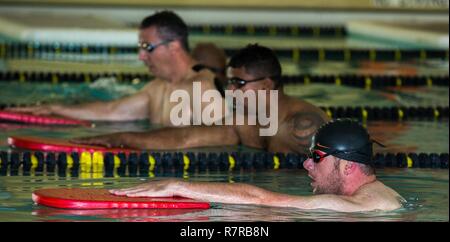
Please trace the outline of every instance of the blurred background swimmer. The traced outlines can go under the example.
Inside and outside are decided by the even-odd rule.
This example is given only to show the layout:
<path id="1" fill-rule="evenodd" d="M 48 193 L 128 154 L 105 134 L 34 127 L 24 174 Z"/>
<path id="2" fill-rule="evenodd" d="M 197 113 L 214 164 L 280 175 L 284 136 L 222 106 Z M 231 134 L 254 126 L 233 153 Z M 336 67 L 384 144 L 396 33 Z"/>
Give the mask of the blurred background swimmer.
<path id="1" fill-rule="evenodd" d="M 197 81 L 202 83 L 202 93 L 207 90 L 216 89 L 214 82 L 214 73 L 207 68 L 195 70 L 192 68 L 199 63 L 189 55 L 188 36 L 188 27 L 180 17 L 171 11 L 161 11 L 149 16 L 142 20 L 139 29 L 139 59 L 147 66 L 149 71 L 154 75 L 154 79 L 136 93 L 113 101 L 105 102 L 95 102 L 69 106 L 56 104 L 30 107 L 11 108 L 12 111 L 27 112 L 39 115 L 56 115 L 86 120 L 115 121 L 125 121 L 149 119 L 152 124 L 161 124 L 165 126 L 171 126 L 170 117 L 170 112 L 175 104 L 169 101 L 170 96 L 174 90 L 185 90 L 192 95 L 192 83 Z M 204 102 L 202 109 L 207 106 L 209 102 Z M 195 119 L 194 115 L 191 111 L 191 118 Z"/>
<path id="2" fill-rule="evenodd" d="M 227 86 L 226 74 L 226 70 L 227 58 L 226 54 L 224 50 L 213 43 L 207 42 L 203 43 L 198 43 L 193 50 L 192 53 L 193 58 L 195 59 L 202 65 L 210 70 L 215 73 L 217 79 L 223 86 Z"/>
<path id="3" fill-rule="evenodd" d="M 273 124 L 263 125 L 256 123 L 252 125 L 245 121 L 256 116 L 260 120 L 260 115 L 265 115 L 258 112 L 254 113 L 249 111 L 249 98 L 241 100 L 236 99 L 236 106 L 247 108 L 247 113 L 241 114 L 237 112 L 231 125 L 225 125 L 226 121 L 221 122 L 222 125 L 180 127 L 170 127 L 144 132 L 122 132 L 92 137 L 78 138 L 71 142 L 82 144 L 99 145 L 109 147 L 123 147 L 141 149 L 176 149 L 232 145 L 242 144 L 246 146 L 276 152 L 306 152 L 309 148 L 312 136 L 318 128 L 330 118 L 321 109 L 306 101 L 288 96 L 283 92 L 283 84 L 279 79 L 282 71 L 280 63 L 274 52 L 269 48 L 256 44 L 252 44 L 240 50 L 230 59 L 229 68 L 229 84 L 228 89 L 234 91 L 251 92 L 266 91 L 267 98 L 257 102 L 265 102 L 266 110 L 270 110 L 270 115 L 276 115 L 276 130 L 272 135 L 264 136 L 260 134 L 260 129 Z M 271 91 L 277 91 L 276 101 L 267 93 Z M 239 124 L 235 120 L 242 116 L 245 123 Z"/>

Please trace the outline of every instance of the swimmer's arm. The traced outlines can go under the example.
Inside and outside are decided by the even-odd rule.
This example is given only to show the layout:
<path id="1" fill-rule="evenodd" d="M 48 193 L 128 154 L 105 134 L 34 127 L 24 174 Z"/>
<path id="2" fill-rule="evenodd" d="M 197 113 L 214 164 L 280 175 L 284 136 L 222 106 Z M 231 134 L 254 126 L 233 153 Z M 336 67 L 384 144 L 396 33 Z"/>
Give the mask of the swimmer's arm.
<path id="1" fill-rule="evenodd" d="M 144 93 L 138 93 L 131 96 L 108 102 L 95 102 L 71 106 L 57 106 L 54 110 L 54 114 L 68 117 L 86 120 L 120 121 L 125 121 L 140 120 L 148 118 L 148 96 Z"/>
<path id="2" fill-rule="evenodd" d="M 148 112 L 149 96 L 145 91 L 141 91 L 136 94 L 118 99 L 113 101 L 105 102 L 100 101 L 75 105 L 63 105 L 55 104 L 39 106 L 14 108 L 8 109 L 12 111 L 31 113 L 37 115 L 55 115 L 84 120 L 125 121 L 144 119 L 148 118 Z"/>
<path id="3" fill-rule="evenodd" d="M 128 147 L 134 148 L 155 149 L 170 149 L 193 148 L 197 147 L 220 146 L 235 145 L 239 144 L 239 138 L 232 126 L 203 126 L 195 127 L 182 127 L 178 128 L 170 127 L 164 128 L 143 133 L 131 133 L 125 134 L 124 141 Z"/>
<path id="4" fill-rule="evenodd" d="M 179 180 L 169 179 L 171 180 L 153 181 L 136 186 L 131 188 L 111 190 L 112 193 L 116 195 L 125 195 L 131 197 L 147 197 L 170 196 L 180 196 L 203 201 L 236 204 L 263 204 L 267 196 L 268 191 L 255 186 L 241 183 L 235 183 L 231 184 L 227 183 L 203 182 L 186 182 Z"/>
<path id="5" fill-rule="evenodd" d="M 92 137 L 82 138 L 71 140 L 75 143 L 95 145 L 100 145 L 108 147 L 122 147 L 138 149 L 176 149 L 200 147 L 217 146 L 235 145 L 239 144 L 239 137 L 233 127 L 234 126 L 201 126 L 197 127 L 184 127 L 178 128 L 170 127 L 144 132 L 126 132 Z"/>
<path id="6" fill-rule="evenodd" d="M 322 209 L 338 211 L 345 212 L 349 212 L 368 211 L 377 209 L 379 206 L 372 201 L 356 197 L 335 195 L 331 194 L 327 194 L 307 196 L 296 196 L 281 194 L 274 194 L 276 198 L 271 200 L 268 205 L 271 203 L 275 202 L 276 206 L 289 207 L 293 207 L 303 209 Z"/>
<path id="7" fill-rule="evenodd" d="M 193 199 L 205 200 L 211 202 L 241 204 L 252 204 L 265 206 L 282 207 L 291 207 L 303 209 L 324 209 L 345 212 L 367 211 L 379 209 L 379 205 L 375 204 L 371 201 L 363 202 L 356 198 L 343 196 L 331 195 L 297 196 L 277 193 L 248 184 L 241 184 L 237 183 L 233 184 L 219 183 L 180 183 L 175 191 L 175 195 L 189 197 Z"/>
<path id="8" fill-rule="evenodd" d="M 249 204 L 279 207 L 293 207 L 303 209 L 326 209 L 347 212 L 370 210 L 370 206 L 364 206 L 360 203 L 351 199 L 342 196 L 330 195 L 304 196 L 296 196 L 278 193 L 274 192 L 248 184 L 236 183 L 194 182 L 186 182 L 179 180 L 164 180 L 162 181 L 153 181 L 135 187 L 110 191 L 116 195 L 125 195 L 131 197 L 146 197 L 169 196 L 180 196 L 193 199 L 219 203 L 240 204 Z"/>

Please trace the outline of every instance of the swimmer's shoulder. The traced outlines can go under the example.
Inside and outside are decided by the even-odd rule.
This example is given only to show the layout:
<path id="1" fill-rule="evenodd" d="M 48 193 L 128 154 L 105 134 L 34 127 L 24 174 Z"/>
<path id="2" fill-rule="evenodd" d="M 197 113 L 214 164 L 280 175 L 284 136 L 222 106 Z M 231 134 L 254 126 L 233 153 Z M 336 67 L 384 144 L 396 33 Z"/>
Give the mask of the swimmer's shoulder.
<path id="1" fill-rule="evenodd" d="M 142 89 L 144 91 L 149 91 L 154 92 L 160 88 L 163 88 L 168 83 L 158 78 L 155 78 L 147 83 Z"/>
<path id="2" fill-rule="evenodd" d="M 374 208 L 374 210 L 392 210 L 400 208 L 405 201 L 403 197 L 394 190 L 378 180 L 372 183 L 364 185 L 361 189 L 356 192 L 353 197 L 358 201 L 367 205 Z"/>
<path id="3" fill-rule="evenodd" d="M 295 130 L 302 126 L 315 127 L 317 128 L 329 121 L 329 117 L 319 108 L 305 101 L 289 97 L 288 102 L 280 106 L 280 113 L 279 115 L 285 123 L 292 125 Z"/>
<path id="4" fill-rule="evenodd" d="M 329 121 L 329 117 L 322 110 L 308 104 L 296 102 L 292 103 L 286 103 L 281 106 L 279 112 L 279 123 L 280 127 L 286 127 L 290 138 L 294 138 L 293 142 L 307 150 L 309 147 L 312 137 L 320 126 L 324 124 Z M 289 107 L 288 109 L 282 107 Z"/>

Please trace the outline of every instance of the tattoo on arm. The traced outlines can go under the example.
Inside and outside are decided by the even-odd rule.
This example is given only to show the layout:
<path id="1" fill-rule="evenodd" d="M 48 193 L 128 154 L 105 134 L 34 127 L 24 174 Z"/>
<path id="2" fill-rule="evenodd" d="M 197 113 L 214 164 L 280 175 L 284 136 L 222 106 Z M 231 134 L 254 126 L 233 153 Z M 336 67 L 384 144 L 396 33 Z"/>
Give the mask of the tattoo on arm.
<path id="1" fill-rule="evenodd" d="M 299 112 L 292 116 L 292 134 L 298 147 L 300 152 L 307 152 L 309 148 L 311 143 L 312 137 L 320 126 L 326 122 L 321 115 L 315 112 Z"/>

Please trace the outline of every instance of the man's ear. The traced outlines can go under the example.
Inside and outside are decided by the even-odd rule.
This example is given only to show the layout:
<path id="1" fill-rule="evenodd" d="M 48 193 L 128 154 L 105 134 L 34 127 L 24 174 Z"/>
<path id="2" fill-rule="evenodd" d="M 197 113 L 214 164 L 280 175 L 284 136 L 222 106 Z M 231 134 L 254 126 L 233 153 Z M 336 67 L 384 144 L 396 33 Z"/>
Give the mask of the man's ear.
<path id="1" fill-rule="evenodd" d="M 172 41 L 168 43 L 168 46 L 170 50 L 175 50 L 177 51 L 182 49 L 181 42 L 179 41 Z"/>
<path id="2" fill-rule="evenodd" d="M 354 173 L 355 172 L 357 168 L 357 164 L 355 162 L 347 161 L 346 160 L 346 164 L 345 164 L 343 173 L 347 176 Z"/>

